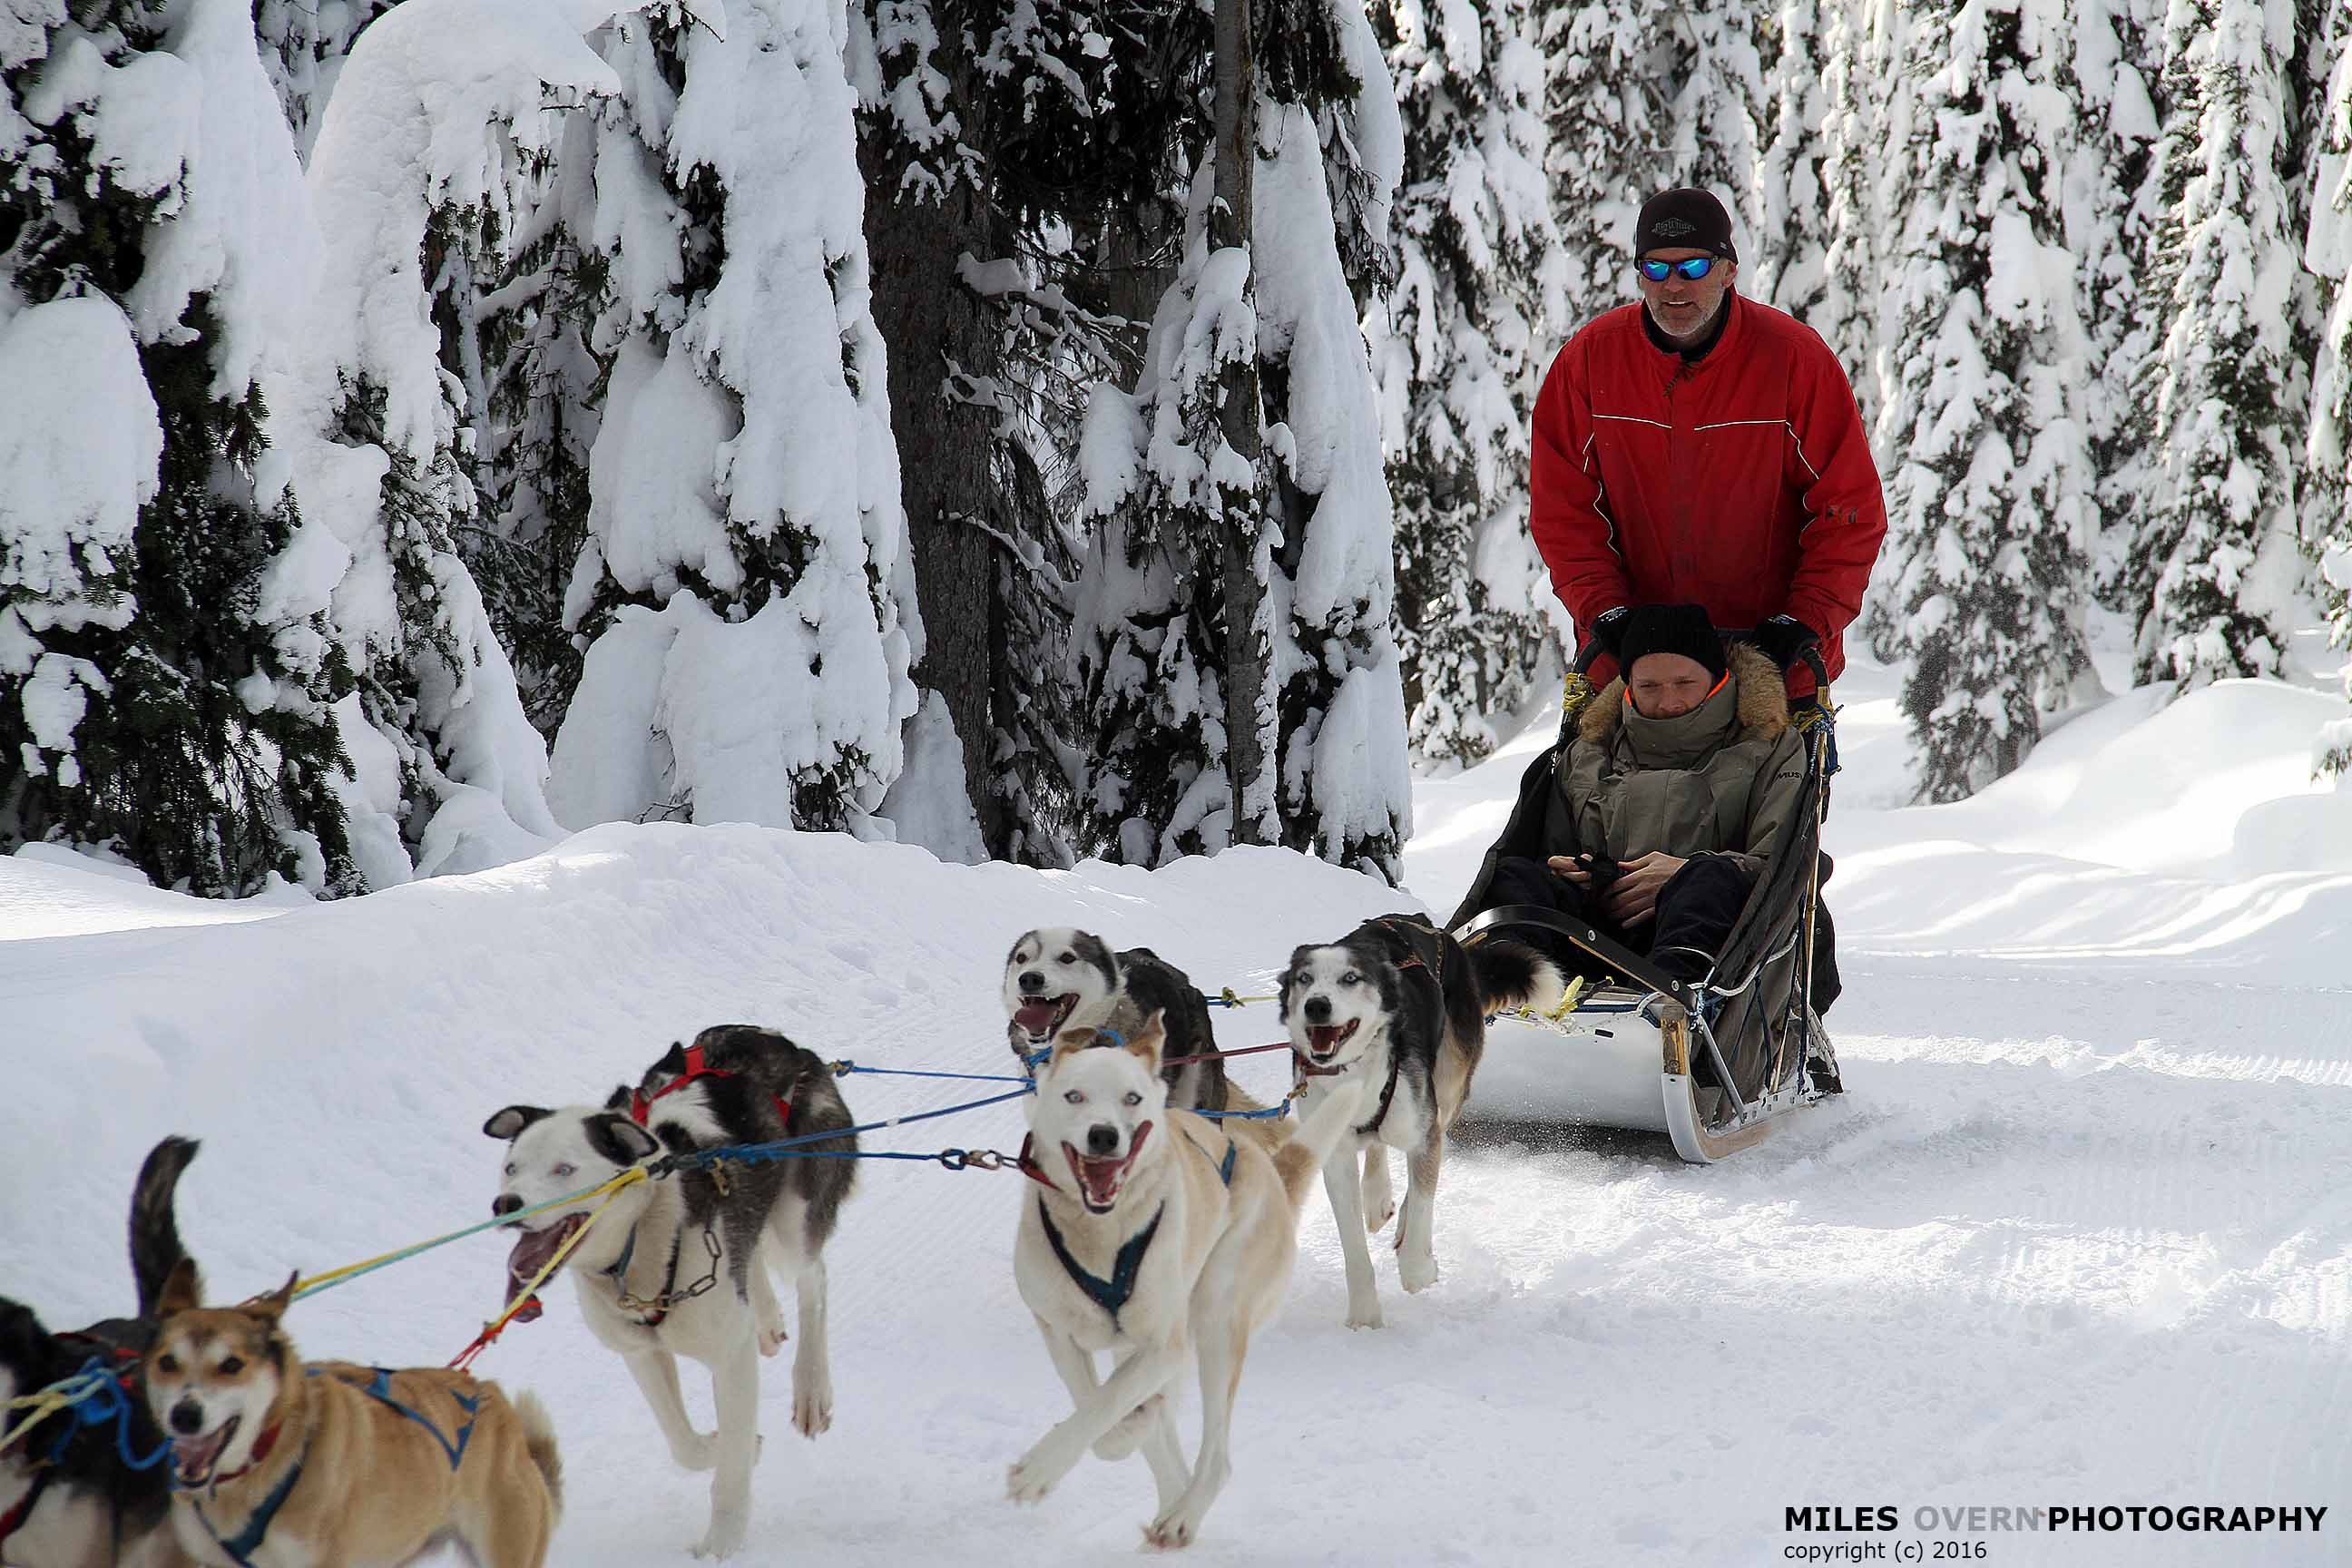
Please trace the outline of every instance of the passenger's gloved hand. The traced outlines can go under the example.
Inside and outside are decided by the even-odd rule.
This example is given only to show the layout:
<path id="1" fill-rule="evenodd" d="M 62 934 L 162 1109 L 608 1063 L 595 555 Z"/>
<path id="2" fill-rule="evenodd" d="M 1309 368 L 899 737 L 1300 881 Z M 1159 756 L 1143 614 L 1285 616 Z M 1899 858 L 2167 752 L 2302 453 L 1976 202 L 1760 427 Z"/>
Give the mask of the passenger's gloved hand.
<path id="1" fill-rule="evenodd" d="M 1822 640 L 1819 634 L 1793 617 L 1784 614 L 1772 616 L 1756 626 L 1751 634 L 1754 646 L 1783 671 L 1800 661 L 1808 649 L 1817 647 Z"/>
<path id="2" fill-rule="evenodd" d="M 1602 613 L 1596 618 L 1591 628 L 1592 643 L 1597 644 L 1600 651 L 1622 665 L 1622 641 L 1630 606 L 1621 605 Z"/>

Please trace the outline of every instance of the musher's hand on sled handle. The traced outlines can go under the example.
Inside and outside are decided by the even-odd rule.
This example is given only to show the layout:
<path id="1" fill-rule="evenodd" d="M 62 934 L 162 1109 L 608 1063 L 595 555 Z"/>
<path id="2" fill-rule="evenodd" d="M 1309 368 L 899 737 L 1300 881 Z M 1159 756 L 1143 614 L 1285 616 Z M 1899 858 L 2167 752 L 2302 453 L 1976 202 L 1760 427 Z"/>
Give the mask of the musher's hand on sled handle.
<path id="1" fill-rule="evenodd" d="M 1727 640 L 1748 640 L 1784 671 L 1801 662 L 1813 672 L 1818 690 L 1826 691 L 1829 684 L 1825 663 L 1820 652 L 1821 635 L 1790 616 L 1774 616 L 1754 628 L 1717 627 L 1718 633 Z M 1617 659 L 1627 606 L 1620 606 L 1599 616 L 1572 666 L 1574 674 L 1586 675 L 1594 662 L 1604 654 Z"/>

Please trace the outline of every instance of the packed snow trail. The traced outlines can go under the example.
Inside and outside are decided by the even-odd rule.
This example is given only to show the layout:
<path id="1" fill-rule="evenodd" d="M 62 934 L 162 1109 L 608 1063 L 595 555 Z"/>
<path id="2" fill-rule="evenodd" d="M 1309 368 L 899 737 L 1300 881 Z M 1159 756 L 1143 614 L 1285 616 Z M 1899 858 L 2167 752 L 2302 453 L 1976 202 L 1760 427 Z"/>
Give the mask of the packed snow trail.
<path id="1" fill-rule="evenodd" d="M 1235 1419 L 1236 1473 L 1192 1554 L 1199 1563 L 1748 1564 L 1839 1542 L 1983 1540 L 1992 1564 L 2316 1563 L 2351 1561 L 2352 1009 L 2339 959 L 2352 869 L 2327 863 L 2276 884 L 2263 916 L 2204 929 L 2185 958 L 2118 911 L 2103 942 L 1948 905 L 2003 867 L 2103 882 L 2124 908 L 2215 884 L 1979 845 L 1969 856 L 1921 853 L 1948 819 L 1870 810 L 1866 744 L 1834 825 L 1848 993 L 1831 1016 L 1852 1094 L 1785 1122 L 1759 1147 L 1705 1171 L 1629 1136 L 1478 1134 L 1446 1165 L 1435 1289 L 1407 1298 L 1378 1247 L 1386 1331 L 1351 1334 L 1331 1219 L 1313 1196 L 1290 1305 L 1255 1344 Z M 0 1110 L 0 1287 L 69 1327 L 128 1306 L 122 1209 L 139 1156 L 166 1131 L 206 1141 L 180 1189 L 183 1229 L 223 1299 L 363 1257 L 487 1215 L 499 1151 L 478 1128 L 499 1105 L 596 1097 L 704 1024 L 750 1018 L 867 1065 L 1004 1070 L 996 977 L 1013 937 L 1033 923 L 1076 923 L 1162 952 L 1206 985 L 1262 993 L 1291 946 L 1412 900 L 1356 875 L 1280 851 L 1241 850 L 1160 870 L 943 866 L 919 850 L 754 828 L 600 827 L 530 861 L 331 905 L 200 905 L 47 858 L 0 860 L 0 994 L 8 997 L 14 1089 Z M 1144 1467 L 1087 1461 L 1037 1510 L 1003 1500 L 1005 1467 L 1067 1409 L 1009 1274 L 1017 1177 L 870 1163 L 831 1249 L 836 1426 L 814 1444 L 789 1431 L 789 1358 L 766 1363 L 751 1563 L 1097 1563 L 1135 1546 L 1152 1499 Z M 541 1321 L 509 1332 L 480 1370 L 548 1401 L 571 1482 L 553 1563 L 571 1568 L 681 1561 L 707 1515 L 707 1479 L 672 1468 L 636 1392 L 559 1285 Z M 505 1247 L 485 1235 L 301 1303 L 289 1325 L 306 1354 L 437 1364 L 498 1305 Z M 2136 1504 L 2327 1506 L 2318 1535 L 2006 1534 L 1915 1529 L 1919 1509 Z M 1448 837 L 1445 814 L 1496 806 L 1518 772 L 1513 757 L 1424 789 L 1415 889 L 1443 906 L 1491 826 Z M 1017 1105 L 868 1138 L 877 1149 L 1014 1145 Z M 973 1085 L 851 1077 L 844 1089 L 862 1120 L 974 1098 Z M 1786 1509 L 1896 1507 L 1891 1535 L 1787 1531 Z M 1278 1037 L 1272 1006 L 1214 1013 L 1228 1047 Z M 1238 1063 L 1246 1087 L 1278 1093 L 1279 1057 Z"/>

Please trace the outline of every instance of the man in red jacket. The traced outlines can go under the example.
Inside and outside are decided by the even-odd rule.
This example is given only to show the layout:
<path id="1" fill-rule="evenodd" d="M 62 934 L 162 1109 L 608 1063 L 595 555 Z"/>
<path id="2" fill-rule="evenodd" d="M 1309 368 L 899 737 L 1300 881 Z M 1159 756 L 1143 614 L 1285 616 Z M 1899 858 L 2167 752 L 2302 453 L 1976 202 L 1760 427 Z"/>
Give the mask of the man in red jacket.
<path id="1" fill-rule="evenodd" d="M 1612 635 L 1631 605 L 1697 602 L 1721 628 L 1752 628 L 1759 647 L 1789 672 L 1791 699 L 1811 698 L 1814 679 L 1797 660 L 1807 643 L 1817 642 L 1832 680 L 1843 669 L 1842 633 L 1855 616 L 1887 526 L 1884 500 L 1853 395 L 1841 363 L 1817 333 L 1785 313 L 1739 297 L 1728 214 L 1707 191 L 1683 187 L 1655 195 L 1640 211 L 1633 248 L 1641 300 L 1591 321 L 1560 351 L 1542 385 L 1532 424 L 1531 531 L 1564 605 L 1605 654 L 1591 672 L 1599 686 L 1616 674 Z"/>

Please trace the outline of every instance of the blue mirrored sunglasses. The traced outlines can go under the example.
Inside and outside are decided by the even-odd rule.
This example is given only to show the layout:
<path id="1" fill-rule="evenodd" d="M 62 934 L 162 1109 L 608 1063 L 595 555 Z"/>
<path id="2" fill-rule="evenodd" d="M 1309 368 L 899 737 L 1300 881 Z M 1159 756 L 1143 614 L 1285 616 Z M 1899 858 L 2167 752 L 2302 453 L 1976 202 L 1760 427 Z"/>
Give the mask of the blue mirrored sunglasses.
<path id="1" fill-rule="evenodd" d="M 1685 279 L 1696 280 L 1705 278 L 1716 264 L 1715 258 L 1695 257 L 1674 262 L 1647 258 L 1637 260 L 1635 265 L 1643 276 L 1654 282 L 1664 282 L 1670 275 L 1677 273 Z"/>

